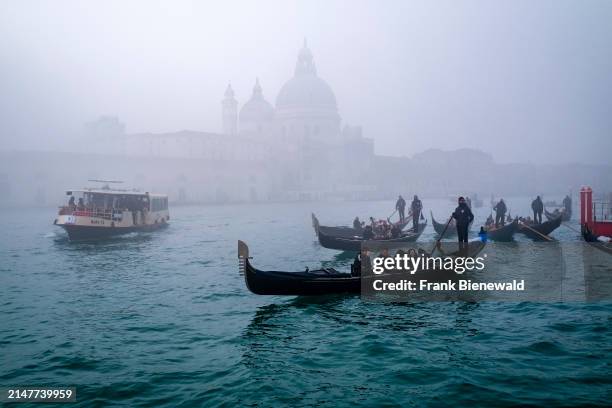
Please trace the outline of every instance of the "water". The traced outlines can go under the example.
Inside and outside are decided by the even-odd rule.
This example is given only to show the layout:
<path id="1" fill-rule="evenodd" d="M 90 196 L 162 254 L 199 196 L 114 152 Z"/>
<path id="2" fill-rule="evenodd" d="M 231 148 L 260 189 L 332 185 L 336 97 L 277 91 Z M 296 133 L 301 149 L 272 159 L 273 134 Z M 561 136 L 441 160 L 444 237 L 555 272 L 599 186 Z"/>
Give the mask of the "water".
<path id="1" fill-rule="evenodd" d="M 71 244 L 60 229 L 52 226 L 54 209 L 12 209 L 1 212 L 3 232 L 0 238 L 0 386 L 33 385 L 77 386 L 77 403 L 70 406 L 161 406 L 178 407 L 221 406 L 391 406 L 544 404 L 548 405 L 609 404 L 612 385 L 612 303 L 606 302 L 509 303 L 505 302 L 388 304 L 365 303 L 357 296 L 334 296 L 318 298 L 260 297 L 250 294 L 237 272 L 236 241 L 242 239 L 249 243 L 256 267 L 293 270 L 322 266 L 348 267 L 352 258 L 318 246 L 309 219 L 313 210 L 323 224 L 349 224 L 354 216 L 389 215 L 392 202 L 248 205 L 172 208 L 171 226 L 167 230 L 149 234 L 135 234 L 99 244 Z M 450 201 L 423 201 L 441 220 L 452 208 Z M 528 199 L 509 200 L 512 213 L 528 214 Z M 576 232 L 562 226 L 553 235 L 563 242 L 576 240 Z M 477 209 L 477 225 L 487 217 L 489 208 Z M 434 237 L 430 224 L 422 240 Z"/>

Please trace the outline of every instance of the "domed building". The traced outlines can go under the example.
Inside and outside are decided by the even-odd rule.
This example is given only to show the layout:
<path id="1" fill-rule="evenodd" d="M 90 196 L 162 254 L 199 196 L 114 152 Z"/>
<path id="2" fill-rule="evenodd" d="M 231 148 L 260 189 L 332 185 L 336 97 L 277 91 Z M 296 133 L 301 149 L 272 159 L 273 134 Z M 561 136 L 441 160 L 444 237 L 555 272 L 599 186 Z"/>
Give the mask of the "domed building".
<path id="1" fill-rule="evenodd" d="M 265 100 L 261 85 L 257 79 L 250 98 L 236 115 L 237 103 L 232 89 L 228 90 L 223 101 L 223 129 L 238 129 L 237 138 L 245 138 L 256 143 L 263 143 L 272 168 L 270 172 L 276 179 L 277 190 L 283 193 L 281 199 L 314 199 L 342 195 L 354 189 L 354 184 L 359 183 L 367 174 L 373 153 L 373 141 L 361 137 L 361 127 L 346 126 L 341 131 L 341 118 L 338 112 L 336 97 L 330 85 L 318 76 L 312 53 L 305 42 L 299 51 L 293 76 L 281 88 L 276 98 L 275 107 Z M 225 131 L 226 135 L 233 136 L 232 132 Z"/>
<path id="2" fill-rule="evenodd" d="M 336 98 L 330 86 L 318 76 L 312 53 L 305 42 L 299 53 L 293 77 L 283 85 L 276 99 L 276 121 L 282 140 L 297 142 L 308 142 L 315 140 L 328 142 L 337 140 L 340 133 L 340 118 L 337 107 Z"/>
<path id="3" fill-rule="evenodd" d="M 274 109 L 270 103 L 266 101 L 263 95 L 263 91 L 258 78 L 256 81 L 251 98 L 241 109 L 239 115 L 239 128 L 241 134 L 249 134 L 268 135 L 274 132 L 274 125 L 273 121 L 275 116 Z"/>

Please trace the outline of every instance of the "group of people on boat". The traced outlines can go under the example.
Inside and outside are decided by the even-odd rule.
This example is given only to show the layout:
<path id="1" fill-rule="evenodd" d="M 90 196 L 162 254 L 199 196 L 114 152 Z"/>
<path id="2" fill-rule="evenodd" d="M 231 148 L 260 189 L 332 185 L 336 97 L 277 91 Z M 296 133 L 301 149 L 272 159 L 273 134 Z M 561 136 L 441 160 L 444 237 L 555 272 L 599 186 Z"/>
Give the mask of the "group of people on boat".
<path id="1" fill-rule="evenodd" d="M 145 196 L 139 196 L 125 195 L 127 196 L 116 197 L 114 201 L 110 201 L 103 205 L 101 202 L 97 202 L 98 197 L 94 196 L 90 197 L 86 203 L 83 197 L 80 197 L 77 203 L 74 196 L 71 196 L 66 207 L 65 207 L 69 212 L 82 211 L 102 212 L 109 213 L 111 218 L 115 213 L 119 214 L 123 211 L 130 211 L 132 214 L 134 226 L 135 225 L 139 224 L 139 220 L 142 220 L 149 209 L 149 199 Z"/>
<path id="2" fill-rule="evenodd" d="M 385 239 L 398 238 L 401 234 L 401 227 L 397 224 L 392 223 L 385 220 L 376 220 L 372 217 L 370 217 L 370 224 L 364 226 L 362 235 L 364 240 L 381 239 Z M 354 225 L 359 221 L 358 217 L 355 218 Z"/>
<path id="3" fill-rule="evenodd" d="M 418 226 L 422 211 L 423 206 L 421 201 L 416 194 L 413 199 L 410 205 L 410 211 L 408 215 L 412 215 L 413 229 L 416 233 L 418 230 Z M 405 221 L 405 215 L 406 201 L 400 194 L 396 203 L 395 208 L 399 215 L 401 224 Z"/>

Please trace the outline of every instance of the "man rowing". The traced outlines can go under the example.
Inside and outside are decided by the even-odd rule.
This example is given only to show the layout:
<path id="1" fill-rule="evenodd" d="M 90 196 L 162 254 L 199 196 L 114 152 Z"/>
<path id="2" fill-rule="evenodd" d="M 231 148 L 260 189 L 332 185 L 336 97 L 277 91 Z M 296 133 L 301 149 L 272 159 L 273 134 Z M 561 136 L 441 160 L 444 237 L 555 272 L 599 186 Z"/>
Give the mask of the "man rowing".
<path id="1" fill-rule="evenodd" d="M 467 205 L 466 201 L 464 197 L 459 197 L 458 201 L 458 205 L 452 215 L 452 216 L 456 221 L 457 232 L 460 250 L 467 248 L 468 238 L 468 229 L 470 224 L 473 220 L 474 216 L 471 210 Z"/>

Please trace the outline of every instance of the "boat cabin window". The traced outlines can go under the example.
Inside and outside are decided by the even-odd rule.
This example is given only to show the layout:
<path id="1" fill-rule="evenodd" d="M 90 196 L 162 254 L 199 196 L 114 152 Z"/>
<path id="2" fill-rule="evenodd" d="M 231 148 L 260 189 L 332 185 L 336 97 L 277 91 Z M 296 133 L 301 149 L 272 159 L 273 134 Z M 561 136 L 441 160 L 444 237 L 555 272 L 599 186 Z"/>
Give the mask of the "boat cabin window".
<path id="1" fill-rule="evenodd" d="M 151 211 L 163 211 L 168 209 L 168 204 L 167 197 L 159 197 L 155 198 L 151 198 Z"/>

